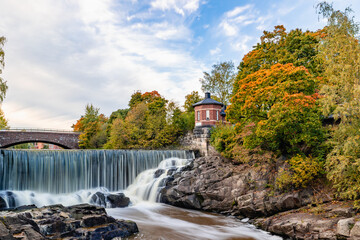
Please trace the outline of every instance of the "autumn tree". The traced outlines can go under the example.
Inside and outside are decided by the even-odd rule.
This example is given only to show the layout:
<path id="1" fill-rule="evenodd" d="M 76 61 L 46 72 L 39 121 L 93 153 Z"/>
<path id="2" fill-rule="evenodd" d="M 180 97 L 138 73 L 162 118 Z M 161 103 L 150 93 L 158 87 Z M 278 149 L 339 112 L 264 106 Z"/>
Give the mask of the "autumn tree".
<path id="1" fill-rule="evenodd" d="M 79 147 L 89 149 L 94 148 L 101 148 L 105 144 L 107 139 L 106 130 L 106 124 L 108 120 L 103 114 L 99 114 L 99 108 L 95 108 L 92 104 L 87 104 L 85 108 L 85 115 L 81 116 L 80 119 L 71 127 L 76 131 L 81 132 L 79 139 Z"/>
<path id="2" fill-rule="evenodd" d="M 274 26 L 274 31 L 264 31 L 264 32 L 260 39 L 260 43 L 255 46 L 253 50 L 246 54 L 238 67 L 239 71 L 236 79 L 243 79 L 248 75 L 262 69 L 269 69 L 274 65 L 278 63 L 283 64 L 292 63 L 295 67 L 304 66 L 312 74 L 316 77 L 321 76 L 322 69 L 321 60 L 317 58 L 318 51 L 317 47 L 322 31 L 313 32 L 309 31 L 304 32 L 299 29 L 292 30 L 288 33 L 283 25 Z M 234 87 L 234 92 L 237 92 L 237 86 Z"/>
<path id="3" fill-rule="evenodd" d="M 105 148 L 130 148 L 128 149 L 139 148 L 150 149 L 161 148 L 175 143 L 181 131 L 179 128 L 179 123 L 176 118 L 179 110 L 175 105 L 164 98 L 156 91 L 142 93 L 138 91 L 131 96 L 129 103 L 129 111 L 124 119 L 120 118 L 115 119 L 111 127 L 110 136 Z"/>
<path id="4" fill-rule="evenodd" d="M 114 120 L 118 118 L 125 119 L 125 118 L 127 115 L 129 111 L 129 109 L 128 108 L 124 109 L 119 109 L 116 111 L 112 112 L 109 118 L 108 124 L 112 124 Z"/>
<path id="5" fill-rule="evenodd" d="M 2 109 L 0 109 L 0 129 L 9 129 L 8 121 L 5 117 L 5 115 Z"/>
<path id="6" fill-rule="evenodd" d="M 237 78 L 237 79 L 234 85 L 239 90 L 233 94 L 232 103 L 227 110 L 227 119 L 235 123 L 246 120 L 256 122 L 268 118 L 268 113 L 274 104 L 281 101 L 286 94 L 296 94 L 302 92 L 307 95 L 311 95 L 315 93 L 316 85 L 316 80 L 308 71 L 305 67 L 297 67 L 290 63 L 284 65 L 280 64 L 276 64 L 267 69 L 262 69 L 246 76 L 245 78 Z"/>
<path id="7" fill-rule="evenodd" d="M 244 78 L 236 80 L 235 84 L 239 90 L 235 93 L 232 99 L 232 103 L 227 110 L 227 118 L 234 123 L 236 123 L 239 130 L 250 123 L 253 123 L 253 134 L 244 138 L 244 145 L 251 148 L 260 146 L 264 149 L 269 150 L 283 154 L 291 154 L 300 153 L 308 155 L 315 152 L 316 148 L 323 139 L 323 134 L 320 116 L 317 104 L 314 103 L 318 97 L 316 90 L 316 80 L 308 71 L 305 67 L 297 67 L 290 63 L 283 65 L 278 63 L 270 67 L 270 69 L 262 69 L 248 75 Z"/>
<path id="8" fill-rule="evenodd" d="M 224 103 L 225 105 L 228 104 L 231 96 L 235 75 L 235 70 L 233 62 L 229 61 L 221 62 L 212 66 L 211 73 L 204 72 L 204 77 L 199 79 L 202 86 L 202 90 L 205 92 L 210 92 L 218 97 L 219 97 L 220 102 Z"/>
<path id="9" fill-rule="evenodd" d="M 341 120 L 340 124 L 335 128 L 329 141 L 332 145 L 333 149 L 327 157 L 326 165 L 328 172 L 328 177 L 335 185 L 340 196 L 344 198 L 356 199 L 360 199 L 360 151 L 360 103 L 359 99 L 360 93 L 360 53 L 359 40 L 357 36 L 359 32 L 359 26 L 351 16 L 351 9 L 348 8 L 344 11 L 335 10 L 331 4 L 324 2 L 318 5 L 318 11 L 328 22 L 325 28 L 325 36 L 322 40 L 319 46 L 320 58 L 324 63 L 324 77 L 325 83 L 321 90 L 321 94 L 324 96 L 321 102 L 323 107 L 323 114 Z"/>
<path id="10" fill-rule="evenodd" d="M 194 111 L 194 107 L 192 105 L 204 99 L 200 96 L 198 91 L 192 91 L 191 93 L 186 95 L 185 97 L 185 101 L 183 106 L 186 112 L 190 112 Z"/>
<path id="11" fill-rule="evenodd" d="M 2 70 L 5 66 L 4 57 L 5 53 L 4 52 L 3 47 L 5 43 L 6 39 L 5 37 L 0 37 L 0 101 L 3 101 L 5 97 L 8 87 L 6 83 L 2 77 L 1 78 Z"/>

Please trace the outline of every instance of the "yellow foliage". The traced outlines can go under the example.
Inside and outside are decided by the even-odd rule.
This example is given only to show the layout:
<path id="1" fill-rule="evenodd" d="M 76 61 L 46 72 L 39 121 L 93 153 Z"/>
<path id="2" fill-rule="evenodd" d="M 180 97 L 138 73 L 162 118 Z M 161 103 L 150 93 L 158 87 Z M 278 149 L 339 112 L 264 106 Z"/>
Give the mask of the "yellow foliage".
<path id="1" fill-rule="evenodd" d="M 290 167 L 288 170 L 284 169 L 280 169 L 280 170 L 276 179 L 276 185 L 278 189 L 283 190 L 293 187 L 295 188 L 306 187 L 310 182 L 321 174 L 323 170 L 323 164 L 316 158 L 309 157 L 305 157 L 300 155 L 296 155 L 288 161 Z"/>

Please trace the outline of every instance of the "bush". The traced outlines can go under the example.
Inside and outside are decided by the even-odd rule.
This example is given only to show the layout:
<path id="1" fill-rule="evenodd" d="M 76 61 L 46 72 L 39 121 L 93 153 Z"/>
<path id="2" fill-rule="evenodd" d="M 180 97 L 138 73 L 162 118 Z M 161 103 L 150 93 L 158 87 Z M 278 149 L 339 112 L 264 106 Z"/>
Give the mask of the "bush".
<path id="1" fill-rule="evenodd" d="M 233 126 L 220 124 L 213 128 L 211 132 L 211 137 L 210 142 L 213 147 L 225 157 L 231 159 L 233 159 L 233 149 L 236 144 L 236 136 L 235 131 Z"/>
<path id="2" fill-rule="evenodd" d="M 324 173 L 323 168 L 323 163 L 316 158 L 309 157 L 305 157 L 300 155 L 296 155 L 286 162 L 289 164 L 289 168 L 281 168 L 276 179 L 276 187 L 281 190 L 285 190 L 293 188 L 299 188 L 308 186 L 313 180 Z"/>

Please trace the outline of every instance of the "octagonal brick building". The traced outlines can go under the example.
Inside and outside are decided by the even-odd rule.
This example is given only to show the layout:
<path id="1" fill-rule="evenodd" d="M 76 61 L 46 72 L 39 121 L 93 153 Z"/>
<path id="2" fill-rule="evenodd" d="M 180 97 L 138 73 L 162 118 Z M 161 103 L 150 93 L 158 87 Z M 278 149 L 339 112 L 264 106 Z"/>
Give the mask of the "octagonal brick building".
<path id="1" fill-rule="evenodd" d="M 201 101 L 194 104 L 193 105 L 195 113 L 195 128 L 210 127 L 214 126 L 219 122 L 223 122 L 225 121 L 225 117 L 224 104 L 215 100 L 211 98 L 210 92 L 206 92 L 208 93 L 205 93 L 205 99 Z"/>

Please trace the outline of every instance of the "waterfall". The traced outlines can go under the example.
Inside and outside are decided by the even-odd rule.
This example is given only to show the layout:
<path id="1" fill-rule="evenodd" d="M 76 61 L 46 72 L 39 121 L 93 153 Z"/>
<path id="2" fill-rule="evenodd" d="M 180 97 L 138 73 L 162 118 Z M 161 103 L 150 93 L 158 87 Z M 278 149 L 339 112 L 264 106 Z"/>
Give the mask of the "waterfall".
<path id="1" fill-rule="evenodd" d="M 46 150 L 42 151 L 26 150 L 0 150 L 0 190 L 23 191 L 27 190 L 34 191 L 41 193 L 61 194 L 72 193 L 82 190 L 103 187 L 111 191 L 118 191 L 126 189 L 129 185 L 133 183 L 138 174 L 148 169 L 153 169 L 157 167 L 162 160 L 169 158 L 191 159 L 194 158 L 193 152 L 180 150 L 172 151 L 167 151 L 125 150 Z"/>
<path id="2" fill-rule="evenodd" d="M 153 202 L 157 202 L 159 197 L 160 190 L 164 187 L 166 183 L 166 179 L 170 177 L 188 163 L 189 159 L 169 158 L 161 161 L 157 168 L 147 170 L 139 174 L 136 178 L 133 184 L 131 184 L 125 191 L 126 195 L 130 196 L 135 197 L 139 200 L 145 200 Z"/>

